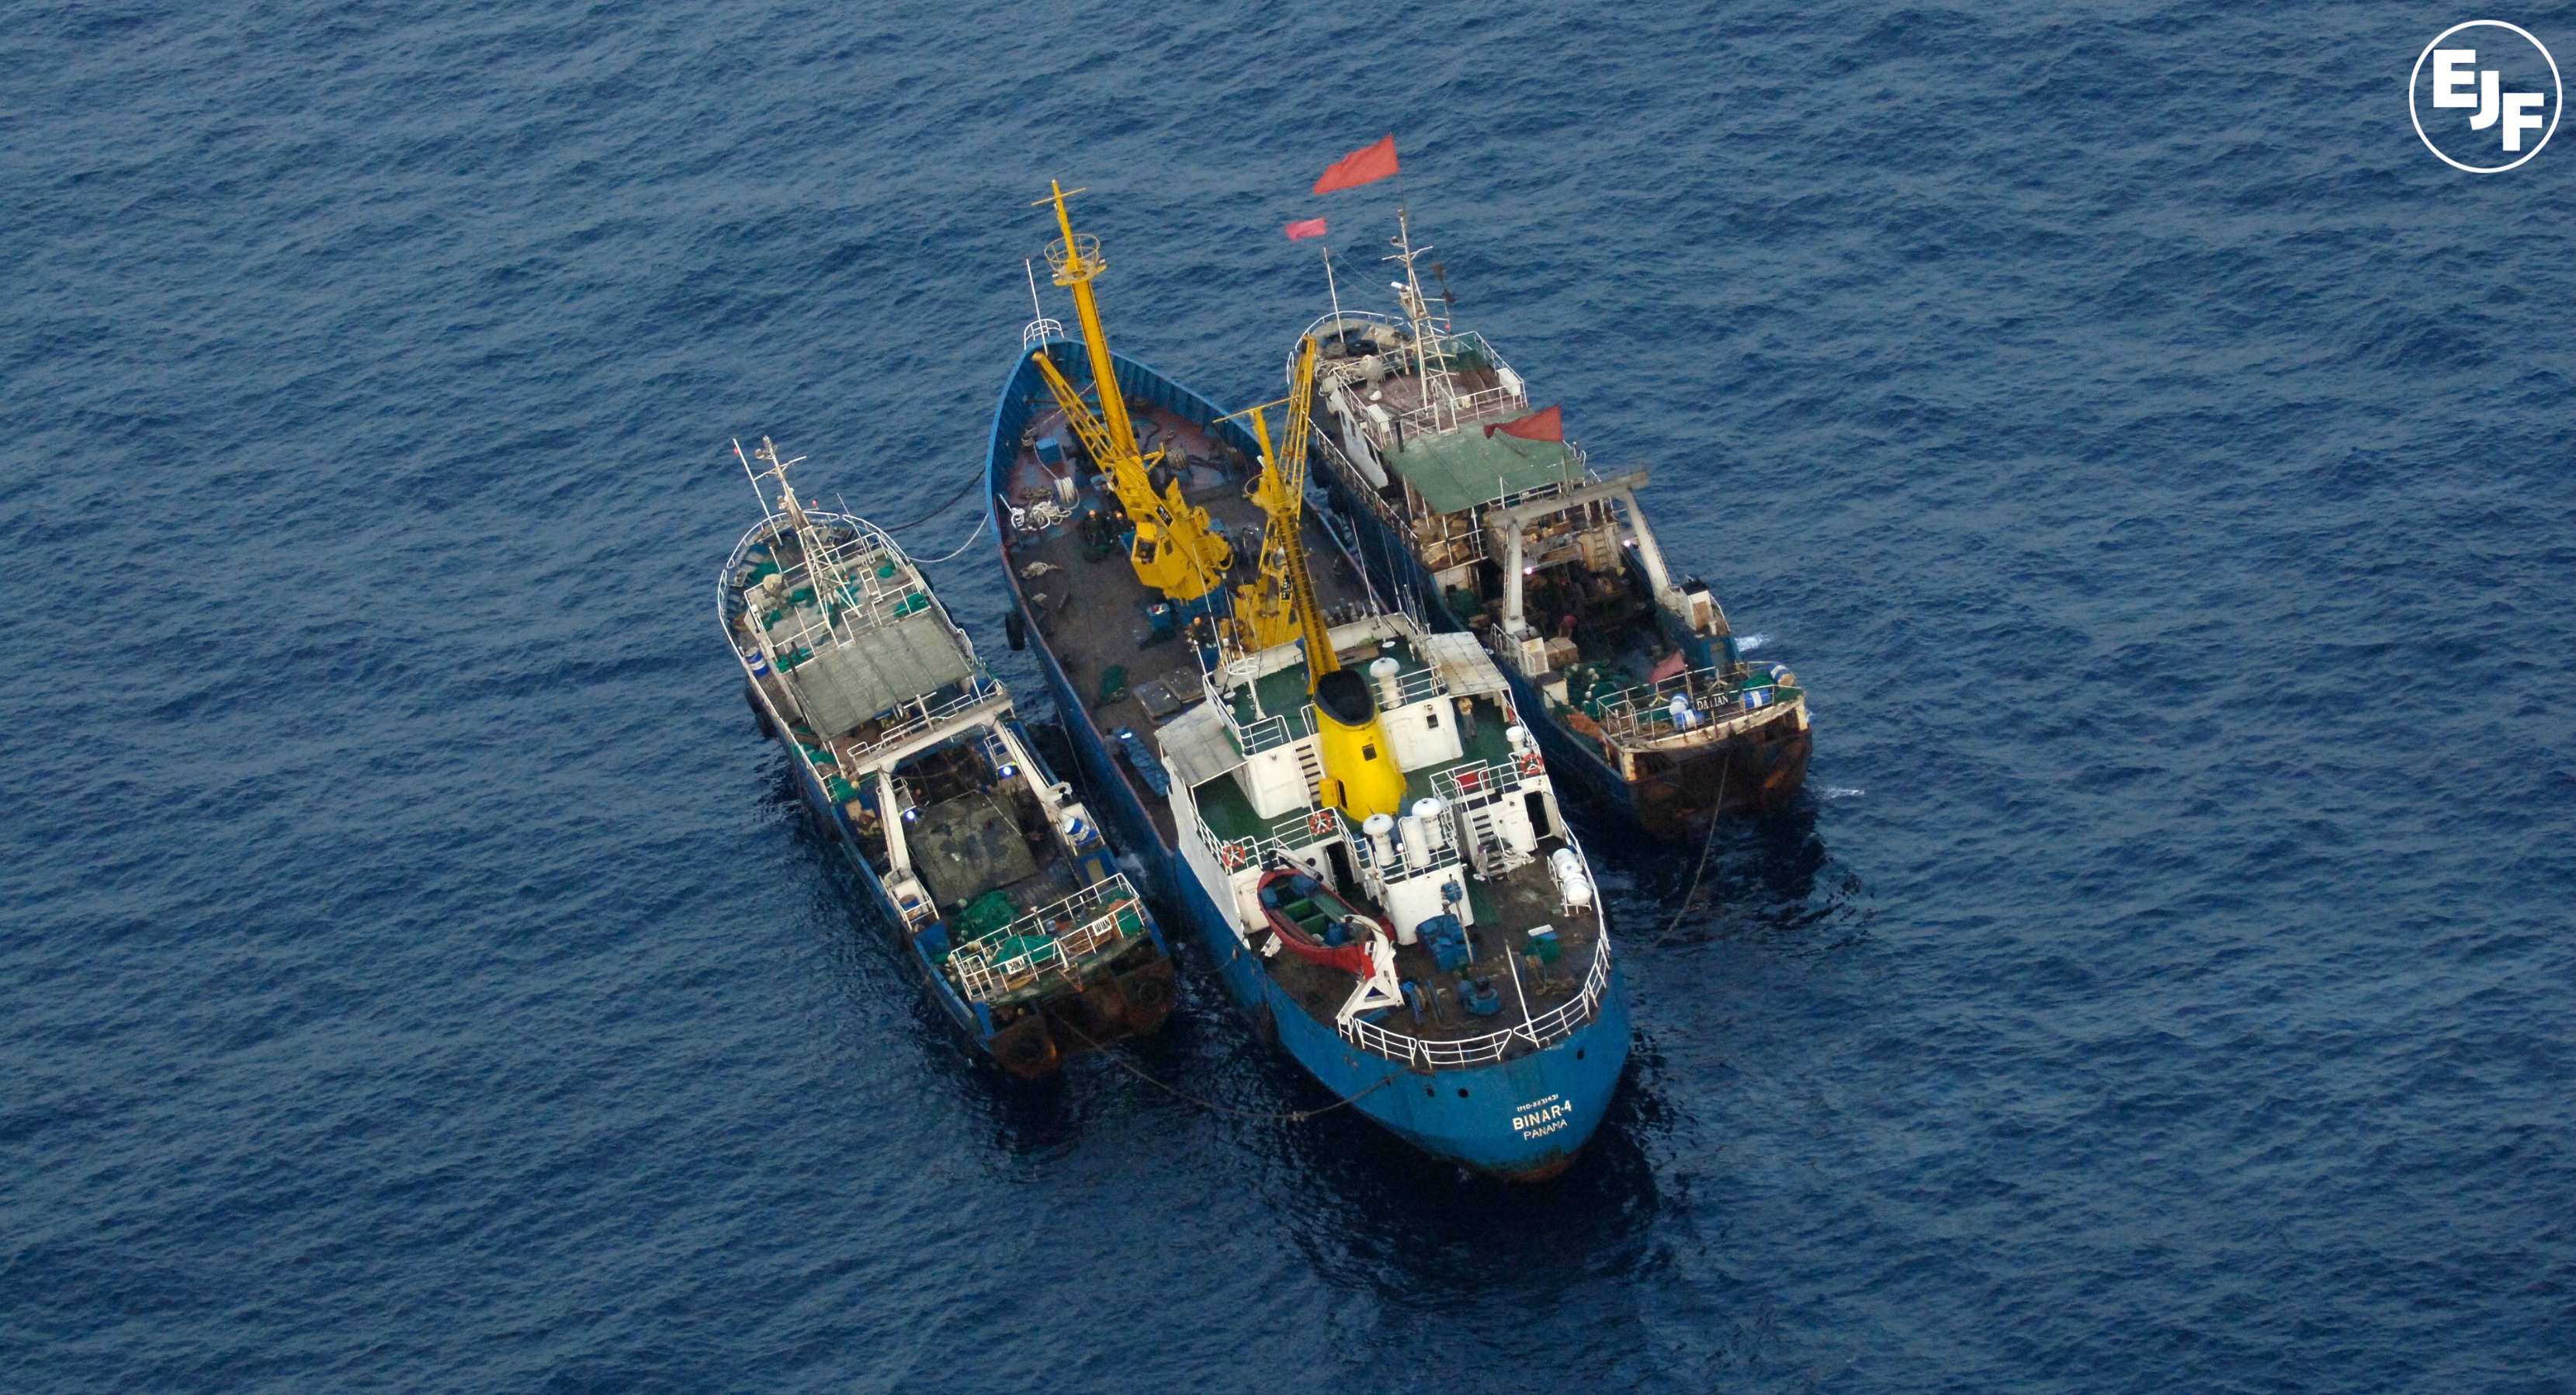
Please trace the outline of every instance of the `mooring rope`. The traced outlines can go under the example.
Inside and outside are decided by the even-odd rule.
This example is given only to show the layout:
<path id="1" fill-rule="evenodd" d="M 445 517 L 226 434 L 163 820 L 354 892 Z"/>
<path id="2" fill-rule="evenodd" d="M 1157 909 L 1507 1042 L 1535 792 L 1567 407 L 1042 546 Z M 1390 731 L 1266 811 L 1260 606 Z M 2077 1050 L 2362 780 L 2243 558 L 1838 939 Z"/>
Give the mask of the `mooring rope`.
<path id="1" fill-rule="evenodd" d="M 1688 889 L 1666 931 L 1659 936 L 1652 947 L 1659 947 L 1671 938 L 1690 909 L 1714 846 L 1723 810 L 1723 801 L 1732 761 L 1721 764 L 1721 781 L 1717 799 L 1712 808 L 1709 831 Z"/>
<path id="2" fill-rule="evenodd" d="M 900 532 L 927 522 L 943 514 L 971 491 L 983 477 L 984 471 L 980 468 L 973 472 L 959 490 L 942 503 L 924 515 L 886 530 L 890 532 Z"/>
<path id="3" fill-rule="evenodd" d="M 989 511 L 978 523 L 975 530 L 971 533 L 966 541 L 953 551 L 938 558 L 914 559 L 917 564 L 926 565 L 942 563 L 954 559 L 973 545 L 983 530 L 992 521 Z"/>

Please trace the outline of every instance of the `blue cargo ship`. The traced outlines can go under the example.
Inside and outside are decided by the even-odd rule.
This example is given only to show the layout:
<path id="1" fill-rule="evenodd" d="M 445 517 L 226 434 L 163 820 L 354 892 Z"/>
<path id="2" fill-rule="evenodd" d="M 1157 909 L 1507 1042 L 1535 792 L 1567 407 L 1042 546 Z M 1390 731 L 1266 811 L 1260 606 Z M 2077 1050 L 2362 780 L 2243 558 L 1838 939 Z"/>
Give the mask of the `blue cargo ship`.
<path id="1" fill-rule="evenodd" d="M 1264 416 L 1224 416 L 1205 398 L 1107 346 L 1088 284 L 1103 266 L 1096 241 L 1075 235 L 1059 201 L 1063 237 L 1048 258 L 1081 313 L 1080 341 L 1042 313 L 1028 328 L 995 412 L 987 479 L 1012 599 L 1011 638 L 1034 648 L 1101 813 L 1140 860 L 1147 885 L 1204 950 L 1250 1023 L 1337 1097 L 1427 1153 L 1494 1176 L 1537 1180 L 1564 1170 L 1597 1127 L 1626 1060 L 1630 1027 L 1600 896 L 1507 680 L 1475 641 L 1380 604 L 1355 556 L 1305 491 L 1301 450 L 1271 451 Z"/>
<path id="2" fill-rule="evenodd" d="M 775 450 L 764 437 L 750 472 L 765 515 L 734 548 L 718 578 L 719 622 L 743 669 L 746 695 L 763 733 L 786 747 L 801 796 L 856 868 L 929 998 L 984 1056 L 1012 1074 L 1031 1079 L 1057 1070 L 1065 1057 L 1158 1028 L 1173 1005 L 1173 968 L 1158 924 L 1086 806 L 1047 769 L 1015 715 L 1009 694 L 986 670 L 910 558 L 873 524 L 798 500 Z"/>

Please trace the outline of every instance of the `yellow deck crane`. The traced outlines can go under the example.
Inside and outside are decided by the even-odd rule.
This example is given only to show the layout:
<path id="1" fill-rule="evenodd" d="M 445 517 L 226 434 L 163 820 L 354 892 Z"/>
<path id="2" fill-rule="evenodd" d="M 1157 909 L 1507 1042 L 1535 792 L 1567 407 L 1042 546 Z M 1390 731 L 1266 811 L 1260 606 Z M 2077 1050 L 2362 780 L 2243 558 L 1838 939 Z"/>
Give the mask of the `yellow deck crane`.
<path id="1" fill-rule="evenodd" d="M 1323 768 L 1322 793 L 1325 801 L 1356 819 L 1403 812 L 1407 781 L 1385 732 L 1371 685 L 1360 675 L 1342 667 L 1314 593 L 1300 534 L 1316 344 L 1312 338 L 1302 340 L 1288 404 L 1287 441 L 1274 451 L 1262 407 L 1247 413 L 1263 460 L 1264 472 L 1251 493 L 1266 513 L 1260 576 L 1241 596 L 1249 612 L 1240 622 L 1254 640 L 1253 651 L 1302 637 Z"/>
<path id="2" fill-rule="evenodd" d="M 1139 580 L 1189 613 L 1204 613 L 1224 599 L 1221 588 L 1233 558 L 1232 548 L 1204 510 L 1186 503 L 1178 479 L 1157 492 L 1148 472 L 1162 452 L 1149 458 L 1139 451 L 1090 282 L 1107 267 L 1096 237 L 1074 233 L 1060 183 L 1052 181 L 1050 196 L 1063 238 L 1046 251 L 1056 284 L 1071 290 L 1089 357 L 1099 410 L 1097 414 L 1041 348 L 1033 354 L 1052 393 L 1136 529 L 1130 559 Z"/>
<path id="3" fill-rule="evenodd" d="M 1302 339 L 1290 388 L 1284 437 L 1274 451 L 1257 408 L 1252 423 L 1264 449 L 1264 469 L 1247 493 L 1267 516 L 1256 578 L 1237 592 L 1236 614 L 1248 651 L 1257 652 L 1308 634 L 1297 598 L 1300 585 L 1305 583 L 1300 530 L 1308 458 L 1309 414 L 1317 349 L 1313 338 Z"/>

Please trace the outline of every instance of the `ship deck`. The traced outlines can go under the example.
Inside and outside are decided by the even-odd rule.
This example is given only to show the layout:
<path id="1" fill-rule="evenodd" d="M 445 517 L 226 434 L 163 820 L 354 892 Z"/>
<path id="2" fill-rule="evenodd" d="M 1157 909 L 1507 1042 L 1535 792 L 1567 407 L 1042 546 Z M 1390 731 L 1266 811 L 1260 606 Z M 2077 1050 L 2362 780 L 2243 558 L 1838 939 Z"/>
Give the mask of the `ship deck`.
<path id="1" fill-rule="evenodd" d="M 1473 955 L 1464 972 L 1490 981 L 1502 998 L 1499 1012 L 1489 1017 L 1466 1012 L 1449 985 L 1459 974 L 1440 970 L 1428 944 L 1396 947 L 1397 977 L 1421 984 L 1428 996 L 1427 1010 L 1418 1022 L 1401 1010 L 1389 1014 L 1381 1023 L 1391 1031 L 1433 1042 L 1464 1040 L 1504 1030 L 1524 1020 L 1523 1006 L 1534 1016 L 1577 996 L 1599 942 L 1597 916 L 1569 917 L 1562 912 L 1542 863 L 1531 863 L 1499 879 L 1464 882 L 1477 922 L 1468 932 Z M 1268 961 L 1269 974 L 1315 1019 L 1330 1024 L 1356 985 L 1351 975 L 1283 953 Z M 1563 951 L 1559 962 L 1535 969 L 1525 957 L 1531 929 L 1551 927 Z M 1358 909 L 1384 919 L 1383 908 L 1351 893 L 1340 893 Z M 1560 837 L 1541 841 L 1541 856 L 1564 844 Z"/>
<path id="2" fill-rule="evenodd" d="M 1199 668 L 1186 635 L 1152 642 L 1144 609 L 1162 597 L 1142 584 L 1123 554 L 1091 558 L 1075 524 L 1068 522 L 1010 539 L 1005 552 L 1045 643 L 1084 704 L 1083 716 L 1103 735 L 1127 726 L 1150 744 L 1158 721 L 1138 691 L 1158 682 L 1177 704 L 1163 719 L 1204 699 Z M 1203 462 L 1194 466 L 1184 489 L 1187 502 L 1205 509 L 1233 542 L 1237 565 L 1227 580 L 1229 589 L 1249 582 L 1256 573 L 1259 532 L 1267 518 L 1243 493 L 1249 477 L 1241 471 Z M 1349 559 L 1310 513 L 1302 529 L 1318 604 L 1328 611 L 1366 604 L 1371 592 Z M 1136 415 L 1141 436 L 1183 442 L 1195 461 L 1208 462 L 1215 454 L 1202 430 L 1174 413 L 1160 409 Z M 1166 844 L 1177 845 L 1177 831 L 1165 800 L 1156 796 L 1121 760 L 1116 767 L 1148 810 Z M 1013 470 L 1011 497 L 1022 502 L 1047 497 L 1047 478 L 1032 452 L 1024 450 Z M 1294 713 L 1304 704 L 1302 694 L 1291 704 L 1283 686 L 1262 688 L 1264 711 Z M 1115 669 L 1119 692 L 1104 698 L 1103 682 Z M 1041 415 L 1037 434 L 1047 434 L 1049 418 Z"/>
<path id="3" fill-rule="evenodd" d="M 1424 379 L 1417 375 L 1410 354 L 1400 357 L 1401 370 L 1368 383 L 1353 382 L 1344 387 L 1354 401 L 1375 405 L 1397 420 L 1420 409 L 1432 398 Z M 1433 380 L 1446 379 L 1451 393 L 1457 398 L 1466 400 L 1502 387 L 1499 375 L 1491 368 L 1464 369 L 1434 370 Z M 1462 414 L 1452 425 L 1509 419 L 1520 414 L 1519 408 L 1489 400 Z M 1382 449 L 1397 443 L 1391 433 L 1375 443 Z M 1383 433 L 1371 430 L 1373 440 Z"/>
<path id="4" fill-rule="evenodd" d="M 1103 736 L 1128 727 L 1159 753 L 1157 719 L 1138 690 L 1158 682 L 1177 704 L 1162 719 L 1205 699 L 1187 636 L 1152 643 L 1144 609 L 1162 597 L 1141 584 L 1122 554 L 1089 557 L 1077 525 L 1068 521 L 1010 539 L 1004 549 L 1046 646 L 1085 708 L 1079 715 Z M 1467 973 L 1488 980 L 1502 997 L 1501 1011 L 1491 1016 L 1467 1013 L 1427 945 L 1397 947 L 1398 976 L 1422 985 L 1428 1008 L 1418 1023 L 1399 1009 L 1381 1023 L 1388 1030 L 1437 1042 L 1498 1033 L 1579 994 L 1601 941 L 1599 914 L 1566 915 L 1544 859 L 1567 842 L 1553 825 L 1538 844 L 1538 859 L 1495 878 L 1460 878 L 1473 915 Z M 1252 579 L 1264 514 L 1243 495 L 1248 473 L 1214 464 L 1203 433 L 1176 414 L 1160 409 L 1137 414 L 1142 438 L 1181 442 L 1198 464 L 1184 483 L 1186 501 L 1205 508 L 1233 542 L 1238 561 L 1229 588 Z M 1475 697 L 1472 733 L 1462 730 L 1462 758 L 1407 772 L 1407 803 L 1436 794 L 1431 778 L 1443 770 L 1507 759 L 1509 718 L 1495 696 Z M 1318 602 L 1327 612 L 1367 603 L 1370 591 L 1357 569 L 1310 511 L 1302 529 Z M 1282 953 L 1264 962 L 1273 979 L 1315 1019 L 1330 1024 L 1356 985 L 1351 975 Z M 1231 776 L 1197 786 L 1200 815 L 1220 838 L 1257 838 L 1277 822 L 1259 818 Z M 1306 681 L 1301 667 L 1261 677 L 1254 686 L 1261 716 L 1286 715 L 1301 735 Z M 1156 795 L 1122 758 L 1114 766 L 1169 847 L 1181 838 L 1169 798 Z M 1009 498 L 1020 505 L 1048 498 L 1052 478 L 1025 447 L 1010 472 Z M 1563 954 L 1554 964 L 1535 966 L 1527 959 L 1531 930 L 1552 926 Z M 1385 910 L 1351 889 L 1340 892 L 1358 908 L 1383 919 Z M 1030 437 L 1049 434 L 1054 423 L 1042 413 Z M 1407 672 L 1425 667 L 1419 655 L 1400 653 Z M 1238 704 L 1237 717 L 1256 717 Z"/>

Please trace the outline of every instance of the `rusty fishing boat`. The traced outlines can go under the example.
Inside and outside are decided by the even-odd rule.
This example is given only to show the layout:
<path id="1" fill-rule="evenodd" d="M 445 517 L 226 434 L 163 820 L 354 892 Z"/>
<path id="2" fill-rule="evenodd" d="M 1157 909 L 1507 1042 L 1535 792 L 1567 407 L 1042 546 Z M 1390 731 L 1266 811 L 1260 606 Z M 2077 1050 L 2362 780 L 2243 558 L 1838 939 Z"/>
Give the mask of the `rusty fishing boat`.
<path id="1" fill-rule="evenodd" d="M 1808 695 L 1786 667 L 1749 660 L 1711 589 L 1700 577 L 1674 574 L 1638 500 L 1645 467 L 1602 473 L 1563 432 L 1560 408 L 1534 410 L 1526 382 L 1478 332 L 1453 326 L 1444 271 L 1440 296 L 1425 295 L 1406 217 L 1398 211 L 1394 316 L 1334 307 L 1296 339 L 1321 348 L 1308 402 L 1330 497 L 1355 522 L 1363 555 L 1381 587 L 1414 596 L 1442 628 L 1473 633 L 1502 667 L 1558 773 L 1569 774 L 1659 837 L 1694 838 L 1717 816 L 1780 807 L 1801 788 L 1812 744 Z M 1290 350 L 1292 378 L 1302 348 Z"/>
<path id="2" fill-rule="evenodd" d="M 743 670 L 747 699 L 763 732 L 784 747 L 801 796 L 857 870 L 929 998 L 983 1055 L 1011 1074 L 1032 1079 L 1056 1071 L 1066 1057 L 1157 1028 L 1172 1008 L 1174 975 L 1160 927 L 1089 810 L 1042 762 L 1002 685 L 990 675 L 912 560 L 887 534 L 865 520 L 799 500 L 776 449 L 764 437 L 753 460 L 734 447 L 761 500 L 763 515 L 734 548 L 718 578 L 719 623 Z"/>

